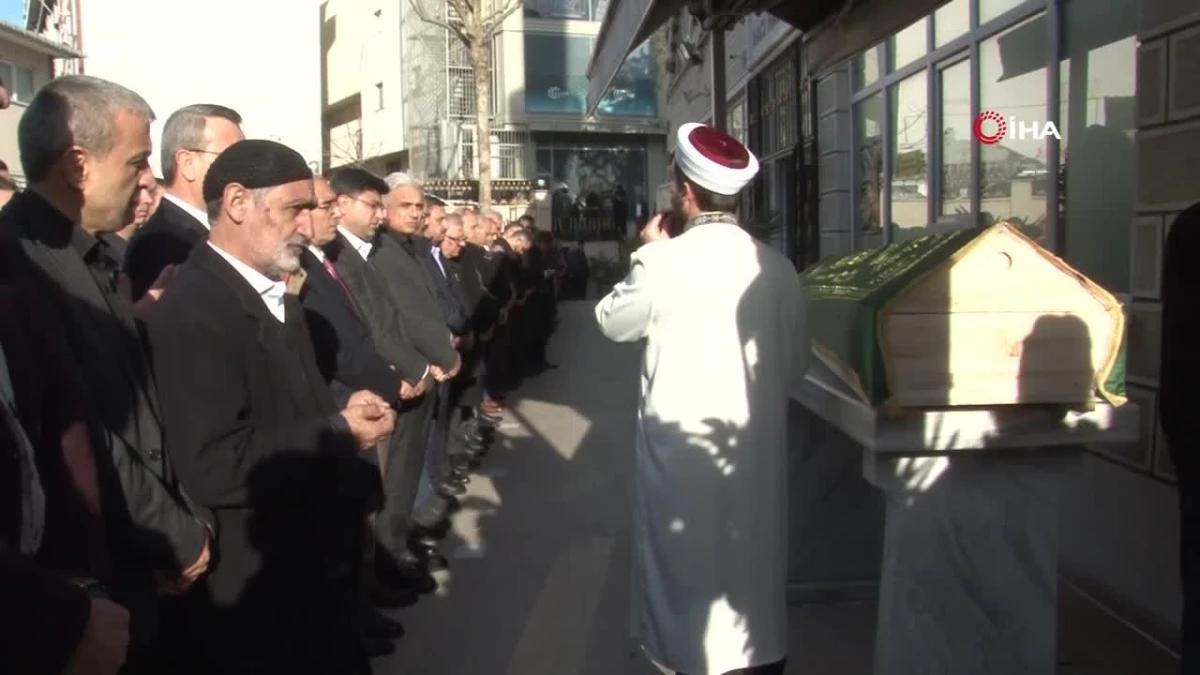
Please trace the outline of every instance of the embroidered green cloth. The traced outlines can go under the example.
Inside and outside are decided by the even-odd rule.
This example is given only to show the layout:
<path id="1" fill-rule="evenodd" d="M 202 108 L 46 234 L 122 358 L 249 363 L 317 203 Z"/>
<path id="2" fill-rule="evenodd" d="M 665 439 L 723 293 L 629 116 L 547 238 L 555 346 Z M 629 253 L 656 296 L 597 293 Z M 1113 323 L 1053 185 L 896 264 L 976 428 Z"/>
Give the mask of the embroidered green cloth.
<path id="1" fill-rule="evenodd" d="M 882 405 L 889 397 L 882 353 L 878 338 L 878 314 L 886 303 L 923 275 L 951 257 L 980 234 L 980 230 L 966 230 L 946 234 L 930 235 L 840 257 L 824 259 L 804 271 L 799 279 L 806 288 L 809 314 L 808 325 L 813 342 L 828 360 L 834 360 L 849 380 L 857 379 L 861 395 L 873 405 Z"/>
<path id="2" fill-rule="evenodd" d="M 875 407 L 888 402 L 889 392 L 883 355 L 878 335 L 880 311 L 894 298 L 926 274 L 947 261 L 987 230 L 964 230 L 950 233 L 930 235 L 844 256 L 822 260 L 805 270 L 799 277 L 808 294 L 809 328 L 814 345 L 826 361 L 852 386 L 856 384 L 860 396 Z M 1123 398 L 1125 393 L 1125 348 L 1123 339 L 1118 359 L 1098 393 L 1114 403 Z"/>

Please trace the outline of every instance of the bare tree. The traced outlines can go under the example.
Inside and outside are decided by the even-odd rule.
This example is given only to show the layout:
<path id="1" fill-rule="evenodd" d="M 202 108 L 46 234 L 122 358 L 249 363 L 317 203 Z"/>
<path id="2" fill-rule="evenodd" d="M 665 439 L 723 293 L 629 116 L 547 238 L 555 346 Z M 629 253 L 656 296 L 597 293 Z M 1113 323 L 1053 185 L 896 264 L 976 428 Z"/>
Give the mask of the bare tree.
<path id="1" fill-rule="evenodd" d="M 435 15 L 421 6 L 422 0 L 408 0 L 413 11 L 423 22 L 443 28 L 466 46 L 468 63 L 472 71 L 476 97 L 476 140 L 479 158 L 477 165 L 479 187 L 478 200 L 481 208 L 491 208 L 491 98 L 492 94 L 491 65 L 491 44 L 506 19 L 523 5 L 523 0 L 443 0 L 450 12 Z"/>

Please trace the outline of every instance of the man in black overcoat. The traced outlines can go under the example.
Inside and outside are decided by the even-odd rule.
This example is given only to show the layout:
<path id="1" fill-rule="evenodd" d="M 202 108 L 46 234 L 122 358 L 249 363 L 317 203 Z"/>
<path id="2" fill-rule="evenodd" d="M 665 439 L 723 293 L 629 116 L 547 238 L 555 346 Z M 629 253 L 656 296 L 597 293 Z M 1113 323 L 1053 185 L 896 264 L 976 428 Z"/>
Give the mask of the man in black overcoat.
<path id="1" fill-rule="evenodd" d="M 356 623 L 357 589 L 338 573 L 347 567 L 348 537 L 357 536 L 368 479 L 358 453 L 390 435 L 396 416 L 387 403 L 369 391 L 354 392 L 340 411 L 318 368 L 299 300 L 287 291 L 283 277 L 300 271 L 300 255 L 310 240 L 315 199 L 311 169 L 298 153 L 274 141 L 252 140 L 235 143 L 213 162 L 203 185 L 212 225 L 209 241 L 196 247 L 146 322 L 159 382 L 169 449 L 183 484 L 215 520 L 217 561 L 212 573 L 186 596 L 192 648 L 181 651 L 171 673 L 364 673 L 366 661 Z"/>
<path id="2" fill-rule="evenodd" d="M 102 237 L 131 221 L 136 202 L 153 188 L 154 178 L 147 163 L 151 148 L 149 129 L 155 115 L 141 96 L 119 85 L 92 76 L 59 77 L 43 86 L 25 110 L 18 127 L 18 138 L 28 189 L 13 197 L 0 216 L 0 235 L 11 239 L 0 265 L 29 279 L 48 318 L 65 329 L 44 334 L 48 349 L 72 357 L 74 384 L 82 393 L 84 413 L 94 449 L 113 567 L 107 592 L 131 612 L 131 673 L 142 669 L 158 626 L 158 592 L 181 593 L 208 567 L 208 532 L 177 480 L 164 441 L 157 390 L 142 340 L 139 313 L 154 304 L 166 274 L 136 307 L 129 296 L 129 283 Z"/>

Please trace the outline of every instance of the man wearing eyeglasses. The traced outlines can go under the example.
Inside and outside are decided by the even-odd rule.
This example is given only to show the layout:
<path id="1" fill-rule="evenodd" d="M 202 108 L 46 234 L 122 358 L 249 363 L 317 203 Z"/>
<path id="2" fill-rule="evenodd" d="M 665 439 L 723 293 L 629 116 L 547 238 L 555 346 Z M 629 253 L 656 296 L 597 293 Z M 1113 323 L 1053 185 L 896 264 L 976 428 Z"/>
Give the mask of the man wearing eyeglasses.
<path id="1" fill-rule="evenodd" d="M 164 268 L 181 263 L 186 260 L 196 242 L 207 240 L 210 225 L 202 193 L 203 182 L 213 161 L 230 145 L 244 139 L 241 127 L 242 118 L 236 111 L 223 106 L 211 104 L 193 104 L 174 111 L 164 125 L 161 146 L 161 164 L 166 187 L 159 209 L 130 240 L 124 261 L 124 268 L 131 281 L 133 297 L 136 301 L 148 290 Z"/>

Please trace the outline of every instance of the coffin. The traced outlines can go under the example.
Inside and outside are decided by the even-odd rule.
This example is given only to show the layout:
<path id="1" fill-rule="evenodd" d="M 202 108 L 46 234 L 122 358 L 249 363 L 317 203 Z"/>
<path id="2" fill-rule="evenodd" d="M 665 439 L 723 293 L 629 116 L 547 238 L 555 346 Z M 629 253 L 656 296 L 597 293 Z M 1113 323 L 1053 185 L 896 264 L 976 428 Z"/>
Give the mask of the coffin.
<path id="1" fill-rule="evenodd" d="M 1124 402 L 1124 311 L 1116 298 L 1008 224 L 1001 223 L 986 229 L 932 235 L 816 263 L 801 275 L 809 300 L 809 324 L 815 353 L 868 404 L 884 407 L 990 406 L 1016 404 L 1090 404 L 1098 397 L 1118 405 Z"/>

